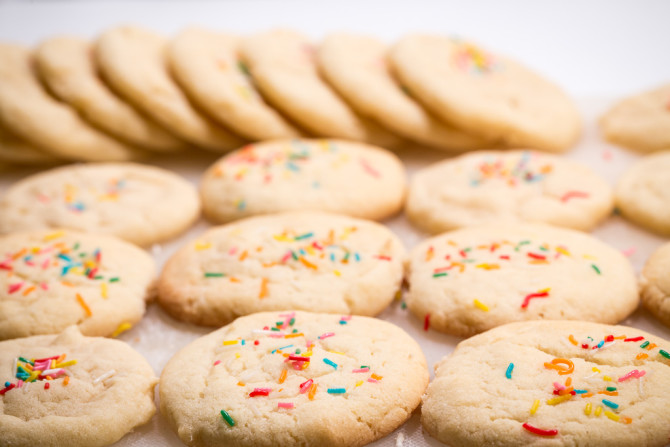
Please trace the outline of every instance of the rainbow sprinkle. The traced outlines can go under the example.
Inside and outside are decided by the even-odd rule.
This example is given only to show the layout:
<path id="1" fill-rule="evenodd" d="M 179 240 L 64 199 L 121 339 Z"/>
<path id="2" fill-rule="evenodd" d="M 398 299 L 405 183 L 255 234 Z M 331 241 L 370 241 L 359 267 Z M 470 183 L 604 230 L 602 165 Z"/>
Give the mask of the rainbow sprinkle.
<path id="1" fill-rule="evenodd" d="M 67 385 L 69 381 L 69 373 L 65 368 L 76 364 L 78 360 L 72 360 L 66 361 L 66 354 L 62 354 L 45 358 L 35 359 L 29 359 L 22 357 L 18 357 L 14 362 L 14 377 L 19 380 L 15 383 L 5 382 L 5 388 L 0 391 L 0 395 L 5 395 L 9 390 L 21 388 L 26 383 L 30 383 L 40 381 L 45 381 L 45 389 L 49 389 L 48 382 L 59 378 L 64 377 L 63 385 Z"/>

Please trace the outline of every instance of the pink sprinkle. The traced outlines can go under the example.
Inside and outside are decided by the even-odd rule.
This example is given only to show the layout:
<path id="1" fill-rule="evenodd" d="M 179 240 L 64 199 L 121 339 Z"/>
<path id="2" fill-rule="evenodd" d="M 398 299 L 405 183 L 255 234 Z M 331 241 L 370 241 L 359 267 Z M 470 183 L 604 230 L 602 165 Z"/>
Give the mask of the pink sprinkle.
<path id="1" fill-rule="evenodd" d="M 49 288 L 48 284 L 46 282 L 42 282 L 40 285 L 40 289 L 41 288 L 44 290 L 48 290 Z"/>
<path id="2" fill-rule="evenodd" d="M 304 361 L 295 361 L 297 362 L 293 362 L 293 366 L 294 370 L 298 370 L 298 371 L 303 369 Z"/>
<path id="3" fill-rule="evenodd" d="M 625 250 L 622 250 L 622 254 L 627 257 L 631 257 L 636 252 L 636 248 L 635 247 L 631 247 Z"/>
<path id="4" fill-rule="evenodd" d="M 24 381 L 20 379 L 17 381 L 16 388 L 21 388 L 24 383 Z"/>
<path id="5" fill-rule="evenodd" d="M 283 263 L 287 262 L 291 257 L 292 255 L 290 251 L 289 251 L 282 257 L 280 262 Z"/>
<path id="6" fill-rule="evenodd" d="M 313 383 L 313 379 L 310 379 L 300 384 L 300 393 L 303 394 L 308 391 Z"/>
<path id="7" fill-rule="evenodd" d="M 371 383 L 379 383 L 379 381 L 375 379 L 371 378 L 368 378 L 367 381 Z"/>
<path id="8" fill-rule="evenodd" d="M 25 261 L 25 264 L 30 266 L 34 266 L 35 265 L 33 261 Z"/>
<path id="9" fill-rule="evenodd" d="M 643 377 L 646 373 L 646 371 L 642 370 L 643 371 L 636 370 L 632 370 L 623 376 L 618 378 L 618 382 L 622 382 L 630 379 L 631 378 L 639 378 Z"/>
<path id="10" fill-rule="evenodd" d="M 214 362 L 214 366 L 215 366 L 221 363 L 221 360 L 216 360 L 218 361 Z"/>
<path id="11" fill-rule="evenodd" d="M 602 157 L 604 160 L 609 161 L 612 159 L 612 154 L 610 150 L 609 149 L 605 149 L 604 151 L 603 149 Z"/>
<path id="12" fill-rule="evenodd" d="M 366 368 L 361 368 L 352 370 L 352 373 L 362 373 L 369 372 L 369 367 L 364 367 Z"/>
<path id="13" fill-rule="evenodd" d="M 2 263 L 0 263 L 0 269 L 8 270 L 12 270 L 12 267 L 10 261 L 6 261 Z"/>
<path id="14" fill-rule="evenodd" d="M 340 319 L 340 320 L 345 321 L 350 321 L 352 317 L 351 315 L 345 315 L 347 316 L 342 316 Z"/>
<path id="15" fill-rule="evenodd" d="M 326 338 L 334 336 L 335 334 L 331 332 L 327 332 L 318 337 L 318 338 L 322 340 Z"/>
<path id="16" fill-rule="evenodd" d="M 360 162 L 363 168 L 367 173 L 376 178 L 380 178 L 380 173 L 377 171 L 371 166 L 369 164 L 366 159 L 362 158 L 360 158 Z"/>
<path id="17" fill-rule="evenodd" d="M 565 389 L 565 386 L 564 386 L 557 382 L 554 382 L 553 384 L 556 390 L 560 391 Z"/>
<path id="18" fill-rule="evenodd" d="M 590 194 L 580 191 L 568 191 L 560 198 L 561 202 L 565 202 L 564 203 L 573 198 L 589 198 Z"/>
<path id="19" fill-rule="evenodd" d="M 279 402 L 278 404 L 278 408 L 288 409 L 292 409 L 294 408 L 294 404 L 293 403 L 285 402 Z"/>
<path id="20" fill-rule="evenodd" d="M 309 349 L 312 345 L 313 347 L 313 342 L 310 340 L 306 340 L 306 348 Z"/>
<path id="21" fill-rule="evenodd" d="M 233 247 L 229 250 L 228 254 L 230 255 L 234 255 L 237 251 L 238 249 L 237 247 Z"/>
<path id="22" fill-rule="evenodd" d="M 48 268 L 50 264 L 50 260 L 49 259 L 45 259 L 45 260 L 42 264 L 42 269 L 46 269 Z"/>
<path id="23" fill-rule="evenodd" d="M 17 283 L 9 285 L 8 289 L 8 293 L 11 294 L 16 292 L 21 289 L 24 283 L 22 281 L 21 283 Z"/>

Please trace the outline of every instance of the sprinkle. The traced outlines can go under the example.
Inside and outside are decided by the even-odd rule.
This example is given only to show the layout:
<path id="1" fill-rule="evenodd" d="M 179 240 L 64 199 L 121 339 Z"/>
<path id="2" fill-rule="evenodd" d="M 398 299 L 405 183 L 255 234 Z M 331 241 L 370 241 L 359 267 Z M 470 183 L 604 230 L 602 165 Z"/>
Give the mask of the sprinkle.
<path id="1" fill-rule="evenodd" d="M 448 276 L 448 273 L 446 272 L 442 272 L 438 273 L 434 273 L 433 276 L 432 274 L 433 278 L 441 277 L 445 277 Z"/>
<path id="2" fill-rule="evenodd" d="M 569 394 L 561 395 L 560 396 L 550 399 L 549 399 L 545 402 L 549 405 L 556 405 L 562 403 L 571 399 L 572 398 L 572 394 L 567 393 Z"/>
<path id="3" fill-rule="evenodd" d="M 212 272 L 205 272 L 204 275 L 205 278 L 220 277 L 224 277 L 225 275 L 224 273 Z"/>
<path id="4" fill-rule="evenodd" d="M 635 378 L 639 378 L 643 377 L 646 373 L 646 371 L 640 371 L 636 369 L 635 369 L 622 376 L 618 378 L 618 382 L 622 382 L 634 377 Z"/>
<path id="5" fill-rule="evenodd" d="M 113 368 L 112 370 L 110 370 L 100 376 L 93 381 L 93 384 L 98 384 L 96 383 L 102 382 L 108 379 L 117 373 L 116 372 Z"/>
<path id="6" fill-rule="evenodd" d="M 234 420 L 229 413 L 224 410 L 221 410 L 220 412 L 225 422 L 231 427 L 232 427 L 235 425 L 235 421 Z"/>
<path id="7" fill-rule="evenodd" d="M 352 372 L 353 373 L 364 373 L 369 372 L 369 367 L 365 366 L 367 367 L 362 367 L 357 369 L 353 369 Z"/>
<path id="8" fill-rule="evenodd" d="M 50 387 L 49 381 L 48 383 L 47 381 L 44 385 L 44 389 L 49 389 Z"/>
<path id="9" fill-rule="evenodd" d="M 279 385 L 280 384 L 283 384 L 287 376 L 287 370 L 285 369 L 283 369 L 278 380 Z"/>
<path id="10" fill-rule="evenodd" d="M 313 237 L 314 234 L 311 232 L 307 233 L 305 233 L 301 235 L 295 237 L 294 240 L 297 241 L 310 238 Z"/>
<path id="11" fill-rule="evenodd" d="M 360 162 L 364 170 L 370 175 L 376 178 L 380 178 L 380 173 L 377 171 L 368 163 L 366 159 L 362 158 L 360 158 Z"/>
<path id="12" fill-rule="evenodd" d="M 315 383 L 313 383 L 310 388 L 308 395 L 309 400 L 313 400 L 315 393 L 316 395 L 317 387 L 318 385 Z"/>
<path id="13" fill-rule="evenodd" d="M 268 289 L 267 285 L 268 283 L 268 279 L 266 278 L 262 278 L 261 283 L 259 294 L 259 298 L 265 298 L 268 294 Z"/>
<path id="14" fill-rule="evenodd" d="M 299 385 L 299 392 L 302 394 L 306 393 L 307 391 L 311 389 L 313 383 L 313 379 L 310 379 L 304 382 Z"/>
<path id="15" fill-rule="evenodd" d="M 284 402 L 279 402 L 278 404 L 278 408 L 285 409 L 293 409 L 294 407 L 294 403 Z"/>
<path id="16" fill-rule="evenodd" d="M 569 338 L 569 340 L 573 345 L 577 346 L 578 344 L 577 340 L 576 340 L 572 334 L 570 334 L 568 338 Z"/>
<path id="17" fill-rule="evenodd" d="M 69 382 L 70 378 L 70 376 L 66 375 L 64 378 L 63 382 L 63 386 L 67 386 Z"/>
<path id="18" fill-rule="evenodd" d="M 536 399 L 533 404 L 530 410 L 530 414 L 533 415 L 534 415 L 539 407 L 540 403 L 540 399 Z"/>
<path id="19" fill-rule="evenodd" d="M 557 370 L 559 375 L 571 374 L 574 370 L 574 363 L 570 360 L 562 358 L 555 358 L 549 363 L 544 363 L 545 368 Z M 562 364 L 566 365 L 566 367 L 558 366 Z"/>
<path id="20" fill-rule="evenodd" d="M 603 410 L 604 409 L 600 406 L 598 406 L 595 411 L 595 416 L 599 417 Z"/>
<path id="21" fill-rule="evenodd" d="M 613 402 L 603 398 L 602 403 L 605 405 L 613 409 L 618 409 L 619 405 Z"/>
<path id="22" fill-rule="evenodd" d="M 331 360 L 327 358 L 323 358 L 323 362 L 333 367 L 333 368 L 337 369 L 338 365 L 334 362 Z"/>
<path id="23" fill-rule="evenodd" d="M 668 359 L 670 359 L 670 353 L 669 353 L 664 350 L 659 350 L 659 354 Z"/>
<path id="24" fill-rule="evenodd" d="M 486 312 L 490 311 L 489 310 L 489 307 L 478 300 L 476 299 L 474 299 L 474 304 L 477 308 Z"/>
<path id="25" fill-rule="evenodd" d="M 427 313 L 424 320 L 424 331 L 428 331 L 428 330 L 430 326 L 430 313 Z"/>
<path id="26" fill-rule="evenodd" d="M 24 283 L 22 282 L 18 283 L 17 283 L 9 285 L 8 289 L 8 293 L 10 294 L 14 293 L 19 290 L 20 290 Z"/>
<path id="27" fill-rule="evenodd" d="M 131 329 L 132 325 L 128 322 L 124 322 L 120 324 L 119 325 L 111 335 L 112 338 L 118 337 L 120 334 Z"/>
<path id="28" fill-rule="evenodd" d="M 346 389 L 344 388 L 328 388 L 327 391 L 330 394 L 341 394 L 346 393 Z"/>
<path id="29" fill-rule="evenodd" d="M 248 394 L 249 397 L 264 396 L 268 396 L 269 394 L 272 390 L 271 388 L 254 388 L 254 390 Z"/>
<path id="30" fill-rule="evenodd" d="M 209 242 L 196 241 L 195 244 L 195 249 L 196 251 L 200 251 L 205 250 L 211 248 L 212 244 Z"/>
<path id="31" fill-rule="evenodd" d="M 84 310 L 87 316 L 92 316 L 92 313 L 90 308 L 79 293 L 77 293 L 76 296 L 77 301 Z"/>
<path id="32" fill-rule="evenodd" d="M 302 256 L 298 258 L 302 264 L 309 268 L 316 270 L 318 269 L 316 265 L 308 261 L 303 257 Z"/>
<path id="33" fill-rule="evenodd" d="M 511 379 L 512 377 L 512 372 L 514 368 L 514 364 L 512 363 L 510 363 L 507 368 L 505 375 L 507 379 Z"/>
<path id="34" fill-rule="evenodd" d="M 591 267 L 595 270 L 597 274 L 601 275 L 601 271 L 595 264 L 591 264 Z"/>
<path id="35" fill-rule="evenodd" d="M 223 343 L 224 346 L 234 345 L 238 343 L 238 340 L 224 340 Z"/>
<path id="36" fill-rule="evenodd" d="M 527 308 L 531 299 L 538 298 L 548 297 L 550 289 L 548 288 L 539 291 L 535 293 L 533 293 L 526 295 L 522 304 L 521 305 L 522 308 Z"/>
<path id="37" fill-rule="evenodd" d="M 121 279 L 117 277 L 113 277 L 109 279 L 109 281 L 110 283 L 117 282 Z"/>
<path id="38" fill-rule="evenodd" d="M 640 353 L 636 356 L 636 360 L 643 360 L 647 358 L 648 358 L 648 354 L 644 353 Z"/>
<path id="39" fill-rule="evenodd" d="M 626 338 L 625 337 L 624 342 L 635 342 L 640 341 L 644 339 L 644 337 L 640 336 L 632 338 Z"/>
<path id="40" fill-rule="evenodd" d="M 618 422 L 620 418 L 620 416 L 615 414 L 615 413 L 606 410 L 604 413 L 608 418 L 616 422 Z"/>
<path id="41" fill-rule="evenodd" d="M 64 231 L 57 231 L 44 236 L 43 240 L 46 242 L 59 238 L 63 237 L 65 235 Z"/>
<path id="42" fill-rule="evenodd" d="M 610 381 L 613 379 L 609 376 L 605 376 L 607 375 L 603 376 L 603 380 L 606 381 Z"/>
<path id="43" fill-rule="evenodd" d="M 588 193 L 580 191 L 568 191 L 560 198 L 561 202 L 566 202 L 572 198 L 589 198 L 590 196 Z"/>
<path id="44" fill-rule="evenodd" d="M 586 404 L 584 411 L 585 415 L 590 415 L 592 411 L 592 405 L 590 402 Z"/>
<path id="45" fill-rule="evenodd" d="M 559 432 L 555 429 L 547 430 L 538 428 L 531 425 L 527 423 L 523 423 L 523 428 L 532 433 L 536 435 L 543 436 L 556 436 Z"/>

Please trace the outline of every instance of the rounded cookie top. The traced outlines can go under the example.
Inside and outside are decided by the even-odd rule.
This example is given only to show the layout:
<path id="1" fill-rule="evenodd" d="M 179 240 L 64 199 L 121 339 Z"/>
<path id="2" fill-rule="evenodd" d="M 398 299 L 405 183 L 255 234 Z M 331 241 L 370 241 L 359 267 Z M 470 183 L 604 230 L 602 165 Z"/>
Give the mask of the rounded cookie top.
<path id="1" fill-rule="evenodd" d="M 380 148 L 359 143 L 335 140 L 279 140 L 245 146 L 217 161 L 205 174 L 201 186 L 201 195 L 205 214 L 215 222 L 225 222 L 246 216 L 284 211 L 315 210 L 334 212 L 375 220 L 387 218 L 400 210 L 404 199 L 406 184 L 404 168 L 398 158 L 393 154 Z"/>
<path id="2" fill-rule="evenodd" d="M 318 137 L 341 138 L 371 143 L 386 147 L 396 146 L 400 143 L 400 139 L 373 123 L 358 116 L 331 88 L 319 75 L 315 59 L 316 50 L 308 38 L 296 32 L 287 30 L 275 30 L 258 34 L 244 40 L 241 45 L 241 55 L 251 72 L 255 84 L 273 106 L 280 110 L 297 123 Z"/>
<path id="3" fill-rule="evenodd" d="M 102 163 L 64 166 L 27 177 L 11 186 L 0 201 L 0 233 L 51 228 L 65 228 L 97 233 L 112 234 L 139 245 L 148 245 L 171 238 L 188 228 L 199 216 L 200 207 L 196 190 L 190 183 L 172 172 L 150 166 L 128 163 Z"/>
<path id="4" fill-rule="evenodd" d="M 22 165 L 45 164 L 55 164 L 59 162 L 59 158 L 36 147 L 27 141 L 9 132 L 0 126 L 0 160 Z"/>
<path id="5" fill-rule="evenodd" d="M 76 327 L 70 327 L 59 335 L 36 336 L 0 342 L 0 380 L 3 385 L 0 391 L 0 429 L 4 444 L 19 447 L 40 445 L 101 446 L 113 444 L 135 428 L 148 422 L 155 413 L 153 390 L 157 380 L 150 366 L 140 354 L 121 341 L 82 336 Z"/>
<path id="6" fill-rule="evenodd" d="M 670 150 L 648 155 L 639 160 L 624 173 L 617 183 L 615 190 L 615 199 L 616 205 L 625 218 L 647 229 L 666 236 L 670 235 L 670 174 Z"/>
<path id="7" fill-rule="evenodd" d="M 92 54 L 92 45 L 85 39 L 69 36 L 60 36 L 43 41 L 35 51 L 35 64 L 41 77 L 56 96 L 78 110 L 85 118 L 96 126 L 123 140 L 152 150 L 167 151 L 183 148 L 184 144 L 166 131 L 142 115 L 114 94 L 103 82 L 97 73 Z"/>
<path id="8" fill-rule="evenodd" d="M 641 290 L 641 297 L 643 305 L 667 326 L 670 326 L 670 243 L 666 243 L 657 249 L 648 260 L 643 269 L 640 280 Z"/>
<path id="9" fill-rule="evenodd" d="M 666 392 L 670 387 L 670 342 L 631 327 L 605 325 L 581 321 L 540 321 L 508 324 L 471 338 L 459 344 L 453 354 L 436 365 L 435 377 L 423 398 L 422 413 L 422 426 L 435 438 L 452 446 L 580 445 L 662 446 L 667 444 L 670 421 L 670 395 Z"/>
<path id="10" fill-rule="evenodd" d="M 168 49 L 168 58 L 176 79 L 195 101 L 213 117 L 245 137 L 255 140 L 298 137 L 301 133 L 276 111 L 265 103 L 250 80 L 248 71 L 238 58 L 239 37 L 192 27 L 183 31 L 173 39 Z"/>
<path id="11" fill-rule="evenodd" d="M 144 153 L 101 132 L 88 124 L 70 107 L 52 98 L 40 84 L 34 71 L 30 51 L 22 46 L 0 43 L 0 123 L 4 128 L 54 156 L 76 160 L 97 161 L 123 161 L 140 158 Z"/>
<path id="12" fill-rule="evenodd" d="M 319 47 L 317 55 L 319 64 L 324 76 L 357 112 L 376 121 L 402 136 L 434 148 L 452 151 L 461 151 L 485 147 L 490 141 L 466 133 L 437 119 L 412 99 L 391 74 L 386 57 L 387 47 L 384 43 L 370 36 L 339 33 L 327 36 Z"/>
<path id="13" fill-rule="evenodd" d="M 587 234 L 576 231 L 539 224 L 503 224 L 468 228 L 446 233 L 424 241 L 411 252 L 409 268 L 409 291 L 405 299 L 411 312 L 429 326 L 441 331 L 461 336 L 469 336 L 512 321 L 540 319 L 581 319 L 607 323 L 617 323 L 635 310 L 639 302 L 635 274 L 629 262 L 621 253 Z"/>
<path id="14" fill-rule="evenodd" d="M 396 236 L 382 225 L 369 221 L 331 214 L 300 212 L 265 216 L 247 219 L 209 230 L 196 241 L 185 246 L 168 261 L 159 281 L 159 303 L 171 314 L 177 318 L 199 324 L 218 326 L 229 322 L 238 316 L 260 311 L 292 308 L 316 311 L 376 315 L 388 305 L 402 284 L 404 248 Z"/>
<path id="15" fill-rule="evenodd" d="M 387 322 L 366 317 L 286 311 L 278 313 L 261 313 L 239 318 L 231 324 L 197 340 L 176 354 L 162 372 L 160 389 L 161 411 L 184 443 L 190 446 L 234 445 L 245 446 L 302 445 L 361 446 L 387 435 L 407 420 L 417 406 L 428 382 L 426 361 L 417 343 L 401 329 Z"/>
<path id="16" fill-rule="evenodd" d="M 600 120 L 601 131 L 606 139 L 613 143 L 643 152 L 648 152 L 670 149 L 670 83 L 652 90 L 644 92 L 622 100 L 612 107 Z"/>
<path id="17" fill-rule="evenodd" d="M 456 228 L 491 223 L 511 223 L 523 221 L 534 221 L 583 230 L 591 229 L 611 213 L 614 205 L 613 193 L 608 183 L 586 166 L 568 159 L 532 151 L 481 151 L 446 160 L 423 169 L 415 174 L 410 184 L 406 209 L 407 215 L 414 224 L 432 234 Z"/>
<path id="18" fill-rule="evenodd" d="M 510 146 L 525 147 L 554 152 L 562 152 L 570 148 L 578 138 L 581 128 L 581 120 L 574 104 L 559 87 L 525 67 L 510 59 L 495 55 L 471 43 L 442 36 L 414 34 L 403 37 L 390 52 L 390 57 L 398 77 L 414 97 L 441 118 L 475 134 L 502 140 Z"/>
<path id="19" fill-rule="evenodd" d="M 145 29 L 131 26 L 124 26 L 108 30 L 100 36 L 95 46 L 96 62 L 105 80 L 127 100 L 168 129 L 187 141 L 203 148 L 220 152 L 244 145 L 242 139 L 210 120 L 195 109 L 170 75 L 166 55 L 168 41 L 164 37 Z"/>
<path id="20" fill-rule="evenodd" d="M 144 251 L 124 241 L 108 236 L 94 235 L 60 230 L 55 230 L 14 233 L 0 237 L 0 340 L 34 335 L 59 333 L 69 326 L 76 324 L 85 335 L 109 336 L 120 328 L 125 328 L 138 322 L 144 314 L 146 299 L 154 280 L 155 270 L 152 258 Z"/>

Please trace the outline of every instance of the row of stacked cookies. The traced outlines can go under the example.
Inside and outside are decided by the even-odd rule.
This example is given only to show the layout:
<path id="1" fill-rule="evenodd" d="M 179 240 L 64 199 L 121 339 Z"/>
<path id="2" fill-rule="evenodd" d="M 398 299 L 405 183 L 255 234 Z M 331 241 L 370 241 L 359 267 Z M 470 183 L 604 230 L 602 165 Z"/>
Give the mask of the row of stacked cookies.
<path id="1" fill-rule="evenodd" d="M 510 59 L 494 55 L 467 42 L 435 36 L 409 35 L 390 47 L 371 37 L 342 34 L 328 36 L 318 47 L 303 35 L 289 31 L 272 31 L 244 38 L 191 27 L 171 40 L 142 28 L 126 26 L 107 30 L 93 42 L 73 37 L 58 37 L 44 41 L 33 51 L 16 45 L 2 44 L 0 54 L 0 158 L 12 162 L 54 162 L 58 159 L 92 161 L 115 161 L 141 158 L 151 152 L 172 152 L 192 146 L 223 152 L 240 146 L 246 141 L 299 137 L 307 135 L 361 141 L 394 148 L 408 141 L 450 152 L 497 146 L 525 147 L 556 152 L 568 150 L 580 134 L 581 120 L 572 102 L 558 87 Z"/>

